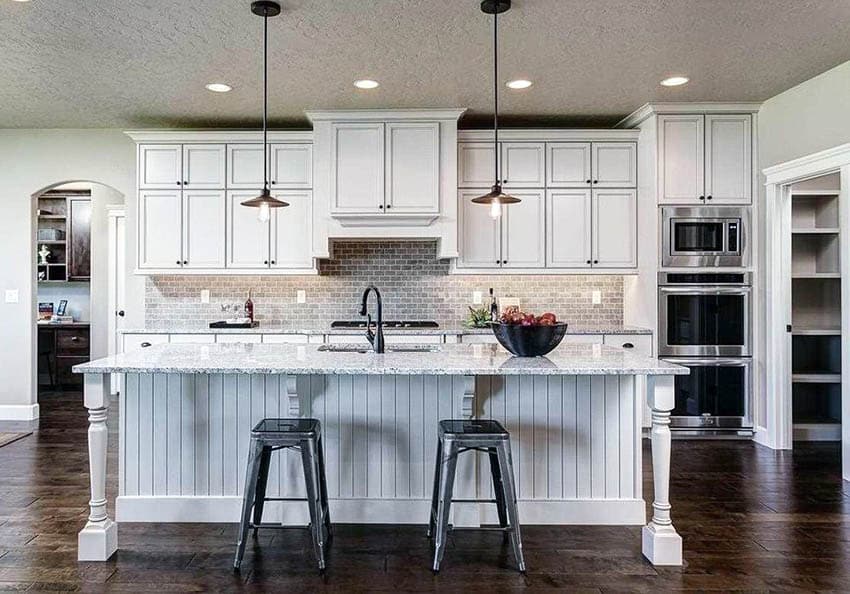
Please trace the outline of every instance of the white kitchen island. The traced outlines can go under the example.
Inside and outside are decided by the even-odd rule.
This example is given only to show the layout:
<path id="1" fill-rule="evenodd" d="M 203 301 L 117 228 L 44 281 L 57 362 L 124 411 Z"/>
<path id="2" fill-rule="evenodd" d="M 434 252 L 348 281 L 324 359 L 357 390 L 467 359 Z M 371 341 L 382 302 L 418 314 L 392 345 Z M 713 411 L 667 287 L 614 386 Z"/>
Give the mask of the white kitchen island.
<path id="1" fill-rule="evenodd" d="M 334 522 L 427 523 L 438 421 L 447 418 L 491 418 L 501 421 L 511 434 L 521 522 L 525 524 L 646 524 L 642 489 L 641 422 L 645 398 L 652 411 L 653 518 L 643 529 L 643 553 L 655 565 L 681 565 L 681 539 L 672 526 L 669 501 L 670 411 L 673 407 L 673 375 L 688 373 L 685 368 L 603 345 L 564 345 L 545 358 L 515 358 L 496 345 L 438 345 L 436 351 L 372 353 L 320 351 L 318 345 L 235 344 L 162 344 L 76 366 L 74 371 L 85 374 L 84 405 L 88 408 L 91 493 L 89 521 L 79 535 L 79 560 L 107 560 L 118 548 L 118 522 L 238 522 L 251 426 L 264 417 L 310 416 L 322 420 L 331 515 Z M 115 522 L 107 516 L 106 505 L 107 410 L 111 373 L 122 373 L 119 431 L 119 488 Z M 455 493 L 459 499 L 490 498 L 489 471 L 477 452 L 460 458 Z M 287 451 L 270 466 L 269 497 L 301 496 L 304 484 L 299 461 Z M 460 503 L 453 506 L 453 524 L 469 526 L 498 523 L 492 504 Z M 269 502 L 265 520 L 306 524 L 307 512 L 298 503 Z"/>

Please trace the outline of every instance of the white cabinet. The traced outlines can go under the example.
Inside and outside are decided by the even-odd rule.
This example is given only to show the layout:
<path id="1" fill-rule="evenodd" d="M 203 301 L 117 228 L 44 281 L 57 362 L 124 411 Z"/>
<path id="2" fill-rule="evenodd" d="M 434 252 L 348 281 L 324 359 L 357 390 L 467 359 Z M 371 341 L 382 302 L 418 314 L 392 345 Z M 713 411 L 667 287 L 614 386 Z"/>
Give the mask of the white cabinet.
<path id="1" fill-rule="evenodd" d="M 591 142 L 549 142 L 547 146 L 547 176 L 546 183 L 549 188 L 585 188 L 590 187 L 592 181 L 591 160 Z"/>
<path id="2" fill-rule="evenodd" d="M 183 267 L 212 269 L 225 267 L 225 235 L 226 207 L 225 192 L 221 190 L 187 190 L 182 193 L 182 263 Z"/>
<path id="3" fill-rule="evenodd" d="M 384 123 L 335 123 L 331 125 L 332 139 L 331 180 L 331 204 L 333 213 L 383 213 L 385 176 L 384 159 Z"/>
<path id="4" fill-rule="evenodd" d="M 263 186 L 263 144 L 227 144 L 227 189 L 249 189 L 260 190 Z"/>
<path id="5" fill-rule="evenodd" d="M 493 142 L 466 142 L 458 144 L 458 188 L 489 188 L 493 185 L 495 175 L 494 168 L 495 164 L 494 147 Z"/>
<path id="6" fill-rule="evenodd" d="M 500 172 L 502 179 L 503 188 L 545 188 L 545 143 L 525 142 L 501 142 L 501 161 Z"/>
<path id="7" fill-rule="evenodd" d="M 652 334 L 619 334 L 615 335 L 604 335 L 604 344 L 610 346 L 628 349 L 635 354 L 648 357 L 653 357 L 652 340 Z"/>
<path id="8" fill-rule="evenodd" d="M 461 243 L 459 266 L 470 268 L 498 268 L 501 263 L 501 221 L 490 217 L 487 205 L 475 204 L 471 200 L 482 194 L 480 190 L 462 190 L 459 192 L 460 212 Z"/>
<path id="9" fill-rule="evenodd" d="M 716 115 L 690 114 L 686 115 L 662 115 L 658 117 L 658 164 L 659 202 L 683 204 L 747 204 L 751 202 L 752 192 L 752 143 L 751 116 L 747 114 Z"/>
<path id="10" fill-rule="evenodd" d="M 182 167 L 183 175 L 182 182 L 183 189 L 223 189 L 226 183 L 225 174 L 226 165 L 225 144 L 183 144 L 182 149 Z"/>
<path id="11" fill-rule="evenodd" d="M 751 202 L 752 186 L 751 115 L 705 115 L 705 197 L 713 204 L 747 204 Z"/>
<path id="12" fill-rule="evenodd" d="M 138 262 L 140 268 L 157 269 L 169 269 L 182 268 L 182 192 L 178 190 L 141 190 L 138 197 L 138 233 L 139 239 Z"/>
<path id="13" fill-rule="evenodd" d="M 592 233 L 592 264 L 594 268 L 629 268 L 637 265 L 637 201 L 636 190 L 593 190 L 592 203 L 593 226 Z"/>
<path id="14" fill-rule="evenodd" d="M 270 267 L 275 268 L 312 268 L 313 264 L 312 251 L 312 191 L 290 191 L 288 192 L 275 192 L 274 197 L 289 203 L 289 207 L 273 209 L 272 215 Z"/>
<path id="15" fill-rule="evenodd" d="M 391 122 L 386 124 L 385 138 L 386 158 L 385 206 L 388 212 L 413 213 L 438 213 L 440 192 L 440 125 L 436 122 Z"/>
<path id="16" fill-rule="evenodd" d="M 546 220 L 547 266 L 555 268 L 591 268 L 591 231 L 592 227 L 591 190 L 587 189 L 547 190 L 547 216 Z"/>
<path id="17" fill-rule="evenodd" d="M 139 189 L 181 189 L 183 180 L 182 169 L 182 144 L 143 144 L 139 145 L 138 154 L 139 160 L 138 165 Z"/>
<path id="18" fill-rule="evenodd" d="M 256 191 L 227 191 L 227 214 L 226 251 L 227 257 L 226 266 L 230 268 L 251 269 L 269 268 L 270 234 L 270 222 L 259 222 L 258 217 L 258 209 L 242 206 L 241 202 L 256 197 Z"/>
<path id="19" fill-rule="evenodd" d="M 170 334 L 168 342 L 172 344 L 210 344 L 215 342 L 215 334 L 197 334 L 192 333 L 188 334 Z"/>
<path id="20" fill-rule="evenodd" d="M 305 143 L 275 143 L 270 145 L 270 175 L 271 189 L 312 189 L 312 145 Z"/>
<path id="21" fill-rule="evenodd" d="M 637 184 L 636 174 L 637 168 L 637 147 L 635 143 L 625 142 L 593 142 L 592 147 L 592 185 L 593 189 L 606 188 L 635 188 Z"/>
<path id="22" fill-rule="evenodd" d="M 123 353 L 130 352 L 143 348 L 147 348 L 155 344 L 163 344 L 169 342 L 169 334 L 148 334 L 123 334 L 121 344 Z"/>
<path id="23" fill-rule="evenodd" d="M 501 263 L 503 267 L 514 268 L 541 268 L 545 266 L 545 194 L 541 189 L 537 191 L 526 191 L 512 192 L 521 202 L 504 206 L 504 213 L 502 217 L 502 244 Z M 476 205 L 484 211 L 489 211 L 487 207 Z"/>

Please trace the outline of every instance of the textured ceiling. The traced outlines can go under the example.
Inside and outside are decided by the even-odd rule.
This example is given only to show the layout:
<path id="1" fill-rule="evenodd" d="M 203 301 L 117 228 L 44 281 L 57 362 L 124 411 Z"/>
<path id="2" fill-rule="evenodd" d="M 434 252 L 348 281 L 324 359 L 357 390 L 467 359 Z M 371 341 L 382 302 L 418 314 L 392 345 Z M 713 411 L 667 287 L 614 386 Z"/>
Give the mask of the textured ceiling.
<path id="1" fill-rule="evenodd" d="M 529 91 L 502 90 L 502 104 L 508 123 L 610 124 L 647 101 L 764 100 L 850 58 L 850 0 L 514 0 L 514 8 L 501 19 L 502 79 L 528 77 L 536 83 Z M 53 127 L 256 126 L 260 109 L 262 20 L 250 13 L 248 0 L 37 0 L 24 3 L 0 0 L 0 127 Z M 464 125 L 482 124 L 491 112 L 491 20 L 480 13 L 477 0 L 282 0 L 284 14 L 270 21 L 270 119 L 278 126 L 306 124 L 304 109 L 388 107 L 469 107 Z M 693 80 L 683 88 L 660 88 L 659 79 L 682 72 Z M 373 92 L 353 89 L 353 80 L 373 77 L 383 84 Z M 225 81 L 235 88 L 228 94 L 213 94 L 203 88 L 211 81 Z"/>

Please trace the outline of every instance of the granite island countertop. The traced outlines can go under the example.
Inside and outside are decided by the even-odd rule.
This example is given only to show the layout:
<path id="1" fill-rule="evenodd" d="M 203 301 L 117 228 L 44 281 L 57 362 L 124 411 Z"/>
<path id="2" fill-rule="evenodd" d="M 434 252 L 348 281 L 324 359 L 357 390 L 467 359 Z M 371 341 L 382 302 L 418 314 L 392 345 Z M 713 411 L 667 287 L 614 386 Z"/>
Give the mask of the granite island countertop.
<path id="1" fill-rule="evenodd" d="M 177 324 L 169 326 L 160 326 L 126 329 L 121 330 L 120 334 L 290 334 L 313 335 L 359 335 L 364 333 L 365 328 L 332 328 L 328 325 L 320 325 L 308 327 L 273 325 L 261 325 L 255 328 L 229 329 L 192 326 L 183 327 Z M 442 324 L 436 328 L 384 328 L 385 335 L 420 335 L 424 336 L 461 335 L 480 335 L 493 334 L 489 328 L 471 328 L 456 324 Z M 568 324 L 567 335 L 652 335 L 652 330 L 645 328 L 625 325 L 605 326 L 589 326 L 577 324 Z"/>
<path id="2" fill-rule="evenodd" d="M 434 351 L 373 353 L 369 352 L 336 352 L 319 350 L 319 345 L 233 344 L 162 344 L 100 359 L 75 366 L 74 373 L 187 373 L 333 375 L 684 375 L 689 373 L 687 368 L 630 352 L 623 349 L 601 345 L 565 344 L 545 357 L 525 358 L 515 357 L 498 345 L 482 344 L 445 344 L 437 346 Z"/>

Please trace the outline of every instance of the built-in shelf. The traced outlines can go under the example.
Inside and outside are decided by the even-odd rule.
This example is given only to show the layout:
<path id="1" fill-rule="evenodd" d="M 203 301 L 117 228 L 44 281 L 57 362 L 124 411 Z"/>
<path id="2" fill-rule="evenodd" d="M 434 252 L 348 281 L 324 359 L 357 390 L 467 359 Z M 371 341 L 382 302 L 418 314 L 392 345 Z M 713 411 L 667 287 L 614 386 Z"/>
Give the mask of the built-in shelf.
<path id="1" fill-rule="evenodd" d="M 792 197 L 836 197 L 840 195 L 840 190 L 820 189 L 796 189 L 791 192 Z"/>
<path id="2" fill-rule="evenodd" d="M 66 244 L 66 240 L 39 240 L 36 242 L 40 245 L 64 245 Z"/>
<path id="3" fill-rule="evenodd" d="M 813 272 L 811 273 L 793 273 L 792 276 L 793 279 L 840 279 L 841 276 L 839 272 Z"/>
<path id="4" fill-rule="evenodd" d="M 67 216 L 63 215 L 54 215 L 50 214 L 52 215 L 38 215 L 38 218 L 42 220 L 65 220 Z"/>
<path id="5" fill-rule="evenodd" d="M 840 326 L 830 327 L 822 327 L 792 326 L 792 335 L 797 336 L 840 336 L 841 332 Z"/>
<path id="6" fill-rule="evenodd" d="M 829 235 L 838 234 L 840 231 L 838 227 L 809 228 L 800 227 L 792 229 L 792 233 L 796 235 L 811 235 L 820 234 Z"/>
<path id="7" fill-rule="evenodd" d="M 841 379 L 841 375 L 837 373 L 796 373 L 792 375 L 792 382 L 797 383 L 828 383 L 826 384 L 840 383 Z"/>

